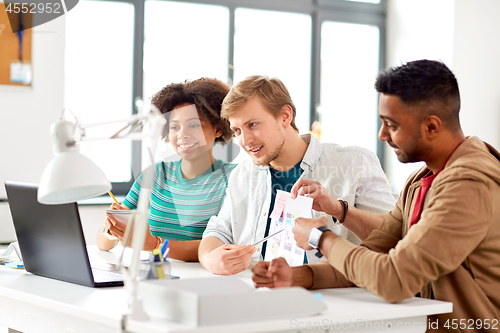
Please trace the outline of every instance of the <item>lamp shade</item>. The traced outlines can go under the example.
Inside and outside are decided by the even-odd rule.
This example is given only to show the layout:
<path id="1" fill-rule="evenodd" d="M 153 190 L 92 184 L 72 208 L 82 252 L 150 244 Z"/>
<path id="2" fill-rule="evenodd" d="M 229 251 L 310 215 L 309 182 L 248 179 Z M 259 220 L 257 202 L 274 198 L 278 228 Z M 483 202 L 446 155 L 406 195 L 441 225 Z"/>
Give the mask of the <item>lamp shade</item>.
<path id="1" fill-rule="evenodd" d="M 107 179 L 102 170 L 93 162 L 87 157 L 83 155 L 77 150 L 61 152 L 56 154 L 45 169 L 41 179 L 38 191 L 38 201 L 43 204 L 59 204 L 68 203 L 90 198 L 104 194 L 112 188 L 111 184 Z"/>

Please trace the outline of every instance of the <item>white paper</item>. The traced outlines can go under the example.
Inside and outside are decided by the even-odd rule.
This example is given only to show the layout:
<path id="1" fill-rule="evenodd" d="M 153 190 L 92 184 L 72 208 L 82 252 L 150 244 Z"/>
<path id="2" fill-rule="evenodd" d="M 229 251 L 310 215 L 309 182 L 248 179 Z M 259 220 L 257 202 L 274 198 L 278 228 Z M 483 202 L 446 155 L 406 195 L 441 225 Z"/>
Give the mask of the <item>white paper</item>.
<path id="1" fill-rule="evenodd" d="M 313 199 L 308 197 L 299 196 L 292 201 L 290 192 L 278 190 L 276 196 L 276 202 L 286 196 L 286 203 L 279 218 L 276 218 L 276 215 L 271 216 L 271 223 L 269 235 L 284 228 L 287 229 L 267 241 L 266 252 L 264 260 L 268 261 L 280 257 L 284 257 L 290 266 L 298 266 L 303 265 L 305 252 L 302 248 L 298 247 L 295 241 L 292 230 L 294 225 L 295 218 L 302 217 L 311 218 L 311 214 Z"/>
<path id="2" fill-rule="evenodd" d="M 116 220 L 121 223 L 127 225 L 130 217 L 132 214 L 133 210 L 106 210 L 106 213 L 108 213 L 114 216 Z"/>

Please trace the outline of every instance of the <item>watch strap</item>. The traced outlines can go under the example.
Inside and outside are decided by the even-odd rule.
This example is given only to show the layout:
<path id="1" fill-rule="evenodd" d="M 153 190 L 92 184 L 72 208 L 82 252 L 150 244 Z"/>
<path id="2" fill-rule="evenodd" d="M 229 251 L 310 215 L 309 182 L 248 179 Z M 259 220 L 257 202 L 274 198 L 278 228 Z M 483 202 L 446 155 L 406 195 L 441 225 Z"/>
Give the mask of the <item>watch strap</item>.
<path id="1" fill-rule="evenodd" d="M 332 231 L 326 226 L 321 226 L 317 228 L 319 230 L 323 233 L 322 234 L 326 231 Z M 316 251 L 315 256 L 319 258 L 323 257 L 323 255 L 320 251 L 319 248 L 316 248 L 317 249 L 317 253 Z M 321 239 L 321 235 L 318 241 L 318 247 L 319 247 L 319 243 Z"/>
<path id="2" fill-rule="evenodd" d="M 323 232 L 328 231 L 332 231 L 326 226 L 321 226 L 316 229 L 318 229 Z"/>

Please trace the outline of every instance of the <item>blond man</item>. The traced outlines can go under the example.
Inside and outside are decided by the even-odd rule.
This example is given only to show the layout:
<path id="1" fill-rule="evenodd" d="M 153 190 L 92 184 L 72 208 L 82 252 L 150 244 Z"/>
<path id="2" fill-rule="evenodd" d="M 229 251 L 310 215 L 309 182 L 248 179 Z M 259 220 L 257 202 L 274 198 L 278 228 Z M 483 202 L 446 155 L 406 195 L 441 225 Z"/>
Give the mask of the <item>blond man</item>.
<path id="1" fill-rule="evenodd" d="M 383 214 L 393 207 L 395 202 L 389 185 L 376 156 L 368 150 L 357 147 L 342 147 L 332 143 L 321 144 L 312 134 L 299 135 L 295 121 L 296 109 L 286 87 L 279 79 L 262 76 L 251 76 L 234 86 L 224 100 L 221 115 L 228 120 L 240 145 L 251 158 L 239 164 L 230 175 L 226 198 L 219 214 L 210 219 L 199 248 L 199 258 L 202 265 L 212 273 L 224 275 L 235 274 L 248 268 L 253 261 L 265 257 L 266 243 L 256 248 L 251 245 L 268 235 L 270 227 L 270 212 L 277 190 L 289 191 L 300 178 L 317 182 L 318 192 L 309 194 L 314 198 L 325 190 L 344 201 L 350 211 L 359 209 L 376 214 Z M 349 225 L 349 221 L 343 219 L 343 209 L 328 212 L 328 226 L 339 236 L 357 244 L 381 223 L 383 215 L 377 220 L 371 220 L 371 224 Z M 325 216 L 325 207 L 321 207 L 321 200 L 315 200 L 313 217 Z M 312 263 L 319 260 L 313 251 L 307 251 L 304 262 Z M 334 217 L 345 225 L 334 223 Z"/>

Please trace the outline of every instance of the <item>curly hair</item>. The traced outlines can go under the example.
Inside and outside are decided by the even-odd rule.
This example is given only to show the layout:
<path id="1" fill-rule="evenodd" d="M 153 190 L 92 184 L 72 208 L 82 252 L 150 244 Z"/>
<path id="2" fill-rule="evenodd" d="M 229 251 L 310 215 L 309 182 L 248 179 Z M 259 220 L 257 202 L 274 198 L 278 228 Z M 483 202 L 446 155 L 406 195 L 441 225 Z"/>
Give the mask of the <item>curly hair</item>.
<path id="1" fill-rule="evenodd" d="M 182 83 L 174 83 L 166 86 L 152 97 L 151 103 L 158 107 L 161 112 L 166 115 L 168 121 L 168 112 L 172 111 L 174 107 L 187 103 L 194 104 L 201 119 L 208 122 L 213 126 L 221 130 L 221 136 L 215 139 L 215 143 L 225 144 L 232 139 L 232 132 L 228 121 L 220 117 L 222 101 L 229 91 L 229 86 L 217 79 L 203 77 L 199 79 L 191 81 L 187 80 Z M 169 130 L 169 126 L 165 126 L 162 137 L 163 140 L 168 140 Z"/>

